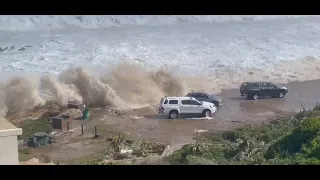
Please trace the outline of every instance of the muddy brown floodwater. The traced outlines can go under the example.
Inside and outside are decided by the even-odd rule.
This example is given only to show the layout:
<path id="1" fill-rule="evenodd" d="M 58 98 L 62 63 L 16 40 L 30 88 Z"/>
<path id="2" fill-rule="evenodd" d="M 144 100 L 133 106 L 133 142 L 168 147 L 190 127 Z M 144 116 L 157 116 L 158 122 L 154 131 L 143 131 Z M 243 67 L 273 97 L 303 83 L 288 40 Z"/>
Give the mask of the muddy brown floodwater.
<path id="1" fill-rule="evenodd" d="M 250 100 L 240 97 L 239 91 L 238 89 L 226 90 L 219 94 L 224 100 L 223 105 L 216 113 L 212 115 L 213 119 L 208 120 L 190 119 L 182 118 L 173 120 L 169 120 L 162 116 L 157 115 L 153 116 L 149 115 L 147 118 L 134 120 L 130 119 L 118 119 L 110 120 L 106 119 L 103 124 L 115 125 L 120 130 L 134 134 L 140 137 L 149 138 L 153 138 L 166 143 L 190 143 L 195 135 L 195 131 L 199 129 L 207 130 L 220 131 L 227 130 L 247 124 L 260 124 L 263 122 L 267 122 L 277 117 L 292 115 L 293 113 L 302 109 L 302 105 L 307 109 L 314 107 L 318 101 L 320 103 L 320 95 L 319 91 L 320 87 L 320 80 L 312 80 L 314 81 L 294 82 L 284 85 L 289 88 L 289 92 L 284 99 L 279 99 L 275 98 L 261 99 L 256 101 Z M 139 113 L 135 113 L 135 115 L 145 116 L 147 113 L 140 111 Z"/>

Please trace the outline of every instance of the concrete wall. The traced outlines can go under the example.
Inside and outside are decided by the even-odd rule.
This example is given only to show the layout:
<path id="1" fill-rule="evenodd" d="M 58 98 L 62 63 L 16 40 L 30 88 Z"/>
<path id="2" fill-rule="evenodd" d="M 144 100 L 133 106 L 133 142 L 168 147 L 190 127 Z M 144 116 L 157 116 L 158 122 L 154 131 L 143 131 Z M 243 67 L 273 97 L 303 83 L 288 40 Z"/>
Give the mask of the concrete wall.
<path id="1" fill-rule="evenodd" d="M 22 134 L 22 129 L 16 127 L 9 122 L 3 119 L 0 119 L 0 165 L 17 165 L 19 164 L 18 153 L 18 145 L 17 136 Z"/>

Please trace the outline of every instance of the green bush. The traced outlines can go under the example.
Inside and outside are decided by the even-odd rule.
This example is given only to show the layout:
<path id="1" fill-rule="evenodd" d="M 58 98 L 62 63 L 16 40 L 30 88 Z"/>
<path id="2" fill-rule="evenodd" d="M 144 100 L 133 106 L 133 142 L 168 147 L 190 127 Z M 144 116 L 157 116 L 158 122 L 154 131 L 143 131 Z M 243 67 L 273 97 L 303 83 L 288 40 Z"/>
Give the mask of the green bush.
<path id="1" fill-rule="evenodd" d="M 44 132 L 49 133 L 53 131 L 52 126 L 48 119 L 46 118 L 38 118 L 40 119 L 32 120 L 26 120 L 21 124 L 17 127 L 22 128 L 23 134 L 19 136 L 19 139 L 27 139 L 31 137 L 32 137 L 33 134 L 37 132 Z"/>
<path id="2" fill-rule="evenodd" d="M 189 155 L 187 156 L 186 157 L 186 158 L 188 165 L 217 165 L 217 163 L 212 160 L 207 159 L 203 157 Z"/>
<path id="3" fill-rule="evenodd" d="M 222 138 L 225 140 L 232 142 L 236 142 L 240 137 L 241 136 L 239 132 L 235 131 L 227 131 L 223 133 L 222 134 Z"/>
<path id="4" fill-rule="evenodd" d="M 205 135 L 205 140 L 202 144 L 198 142 L 193 144 L 184 146 L 181 150 L 174 152 L 169 158 L 171 164 L 184 164 L 188 165 L 213 164 L 236 164 L 240 165 L 244 164 L 248 165 L 253 164 L 278 165 L 316 165 L 320 164 L 320 107 L 319 105 L 311 111 L 302 111 L 293 118 L 290 117 L 276 120 L 258 127 L 248 126 L 238 129 L 217 134 L 209 134 Z M 206 144 L 210 144 L 210 146 L 202 146 Z"/>
<path id="5" fill-rule="evenodd" d="M 277 154 L 281 156 L 281 157 L 285 157 L 293 155 L 297 153 L 301 152 L 301 149 L 305 143 L 307 143 L 313 139 L 316 135 L 318 132 L 320 128 L 320 118 L 314 117 L 310 117 L 312 118 L 308 118 L 301 121 L 297 128 L 287 134 L 281 138 L 280 137 L 279 141 L 270 146 L 266 154 L 266 158 L 269 159 L 275 158 Z"/>
<path id="6" fill-rule="evenodd" d="M 309 158 L 305 159 L 301 158 L 303 159 L 297 159 L 296 162 L 297 165 L 320 165 L 320 159 L 316 158 Z"/>
<path id="7" fill-rule="evenodd" d="M 298 126 L 298 130 L 302 133 L 305 133 L 313 136 L 313 135 L 317 134 L 320 129 L 320 118 L 316 117 L 311 117 L 313 118 L 308 118 L 304 120 L 301 122 L 299 128 Z"/>
<path id="8" fill-rule="evenodd" d="M 313 158 L 311 157 L 320 158 L 320 135 L 317 135 L 316 137 L 307 144 L 304 144 L 301 150 L 303 155 L 304 154 L 306 157 Z"/>
<path id="9" fill-rule="evenodd" d="M 258 140 L 263 141 L 267 143 L 277 141 L 279 137 L 286 135 L 286 133 L 292 131 L 295 127 L 294 122 L 291 120 L 287 120 L 282 119 L 274 121 L 267 125 L 264 125 L 261 131 L 262 132 L 258 134 Z"/>
<path id="10" fill-rule="evenodd" d="M 187 155 L 193 154 L 192 153 L 188 145 L 183 146 L 180 150 L 174 152 L 168 159 L 170 163 L 170 164 L 177 165 L 186 164 L 187 162 L 187 158 L 186 160 Z"/>

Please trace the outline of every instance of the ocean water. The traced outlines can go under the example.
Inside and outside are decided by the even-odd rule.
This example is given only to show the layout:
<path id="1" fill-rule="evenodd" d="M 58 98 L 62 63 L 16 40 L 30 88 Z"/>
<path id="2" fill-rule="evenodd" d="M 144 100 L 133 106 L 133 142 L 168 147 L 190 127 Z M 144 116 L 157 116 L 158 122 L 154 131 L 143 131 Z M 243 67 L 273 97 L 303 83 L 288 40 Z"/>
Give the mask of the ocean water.
<path id="1" fill-rule="evenodd" d="M 17 75 L 33 74 L 37 75 L 52 74 L 58 74 L 72 68 L 83 67 L 94 74 L 104 72 L 107 68 L 111 69 L 120 63 L 131 63 L 140 65 L 146 69 L 155 70 L 162 67 L 166 67 L 183 75 L 201 77 L 207 79 L 214 91 L 237 87 L 242 81 L 257 80 L 266 80 L 282 83 L 294 81 L 302 81 L 320 78 L 320 16 L 229 16 L 225 16 L 0 16 L 0 64 L 2 80 Z"/>

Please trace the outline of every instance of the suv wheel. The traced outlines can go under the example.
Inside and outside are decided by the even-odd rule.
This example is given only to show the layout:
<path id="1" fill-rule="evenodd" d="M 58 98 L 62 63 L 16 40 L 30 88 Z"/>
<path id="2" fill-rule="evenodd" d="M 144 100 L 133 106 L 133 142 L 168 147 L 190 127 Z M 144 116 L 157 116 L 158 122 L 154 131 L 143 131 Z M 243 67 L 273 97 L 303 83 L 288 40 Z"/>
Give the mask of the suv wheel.
<path id="1" fill-rule="evenodd" d="M 285 96 L 285 93 L 282 91 L 278 93 L 277 97 L 282 98 L 286 97 Z"/>
<path id="2" fill-rule="evenodd" d="M 169 115 L 169 119 L 176 119 L 178 116 L 178 112 L 175 110 L 171 111 L 170 111 Z"/>
<path id="3" fill-rule="evenodd" d="M 211 102 L 217 107 L 219 107 L 219 102 L 215 101 Z"/>
<path id="4" fill-rule="evenodd" d="M 252 99 L 254 100 L 258 100 L 259 99 L 259 95 L 260 94 L 257 93 L 253 94 Z"/>
<path id="5" fill-rule="evenodd" d="M 205 117 L 210 117 L 211 115 L 211 111 L 209 110 L 204 110 L 202 114 L 204 118 Z"/>

